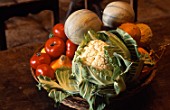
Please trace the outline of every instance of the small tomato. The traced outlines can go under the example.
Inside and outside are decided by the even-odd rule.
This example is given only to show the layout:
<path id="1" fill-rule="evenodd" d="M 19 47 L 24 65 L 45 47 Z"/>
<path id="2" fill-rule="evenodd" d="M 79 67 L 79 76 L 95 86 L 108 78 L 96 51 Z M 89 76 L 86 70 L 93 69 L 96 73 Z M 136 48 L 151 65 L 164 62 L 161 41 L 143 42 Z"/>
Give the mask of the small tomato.
<path id="1" fill-rule="evenodd" d="M 67 36 L 65 35 L 64 28 L 64 24 L 60 23 L 56 24 L 52 29 L 52 32 L 55 37 L 58 37 L 64 40 L 65 42 L 67 40 Z"/>
<path id="2" fill-rule="evenodd" d="M 34 69 L 36 69 L 38 65 L 43 64 L 50 64 L 51 63 L 51 59 L 49 55 L 45 53 L 38 52 L 36 53 L 31 57 L 30 62 L 30 66 Z"/>
<path id="3" fill-rule="evenodd" d="M 77 46 L 79 46 L 73 43 L 68 39 L 66 42 L 66 56 L 67 56 L 71 59 L 73 59 L 76 49 L 77 51 Z"/>
<path id="4" fill-rule="evenodd" d="M 65 45 L 64 41 L 60 38 L 56 37 L 51 37 L 53 38 L 49 38 L 46 42 L 45 45 L 45 49 L 46 53 L 50 55 L 52 58 L 56 58 L 60 56 L 65 53 Z"/>
<path id="5" fill-rule="evenodd" d="M 55 75 L 54 72 L 55 74 L 54 70 L 48 65 L 46 64 L 43 64 L 39 65 L 36 69 L 36 76 L 43 75 L 41 76 L 46 76 L 52 79 L 54 79 Z"/>

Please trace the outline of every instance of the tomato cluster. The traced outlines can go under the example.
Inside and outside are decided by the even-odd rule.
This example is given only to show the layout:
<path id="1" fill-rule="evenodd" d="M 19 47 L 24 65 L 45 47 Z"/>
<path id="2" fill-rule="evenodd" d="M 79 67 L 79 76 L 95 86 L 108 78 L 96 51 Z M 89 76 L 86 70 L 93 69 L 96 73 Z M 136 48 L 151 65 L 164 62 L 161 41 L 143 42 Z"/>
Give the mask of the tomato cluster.
<path id="1" fill-rule="evenodd" d="M 77 45 L 71 42 L 67 37 L 64 32 L 64 24 L 60 23 L 59 23 L 55 25 L 52 30 L 52 37 L 51 37 L 46 41 L 44 46 L 41 50 L 41 51 L 36 53 L 31 57 L 30 61 L 30 65 L 34 70 L 35 68 L 35 75 L 37 76 L 41 75 L 49 77 L 52 79 L 54 79 L 54 75 L 55 71 L 52 67 L 59 64 L 55 63 L 51 63 L 56 61 L 57 62 L 59 61 L 59 57 L 63 55 L 69 59 L 70 63 L 74 56 L 75 52 L 77 48 Z"/>

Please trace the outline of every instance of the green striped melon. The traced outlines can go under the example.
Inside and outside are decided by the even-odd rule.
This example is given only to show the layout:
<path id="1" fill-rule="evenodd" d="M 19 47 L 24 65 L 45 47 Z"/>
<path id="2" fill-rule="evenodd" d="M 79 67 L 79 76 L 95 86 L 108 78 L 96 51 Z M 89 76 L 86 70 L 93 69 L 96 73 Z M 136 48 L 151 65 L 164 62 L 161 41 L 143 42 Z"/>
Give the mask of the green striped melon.
<path id="1" fill-rule="evenodd" d="M 102 19 L 104 26 L 112 28 L 116 27 L 123 23 L 128 22 L 134 22 L 134 18 L 135 16 L 134 11 L 130 4 L 126 2 L 120 1 L 114 1 L 116 2 L 112 2 L 107 5 L 104 10 L 103 13 Z"/>
<path id="2" fill-rule="evenodd" d="M 91 29 L 97 31 L 101 30 L 102 24 L 103 26 L 102 22 L 98 16 L 93 12 L 87 9 L 82 9 L 77 11 L 76 11 L 71 14 L 67 19 L 64 26 L 64 30 L 67 37 L 74 43 L 78 45 L 80 44 L 84 37 L 84 34 L 88 32 L 87 31 Z"/>

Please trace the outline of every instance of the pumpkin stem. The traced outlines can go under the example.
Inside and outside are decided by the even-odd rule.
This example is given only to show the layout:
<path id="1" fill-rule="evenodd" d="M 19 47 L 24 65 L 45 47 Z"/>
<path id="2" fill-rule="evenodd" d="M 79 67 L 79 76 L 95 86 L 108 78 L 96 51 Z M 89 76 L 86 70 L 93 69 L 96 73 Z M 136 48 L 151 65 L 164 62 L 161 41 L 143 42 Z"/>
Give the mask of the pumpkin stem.
<path id="1" fill-rule="evenodd" d="M 63 55 L 60 57 L 62 62 L 63 61 L 67 58 L 65 57 L 67 56 Z"/>

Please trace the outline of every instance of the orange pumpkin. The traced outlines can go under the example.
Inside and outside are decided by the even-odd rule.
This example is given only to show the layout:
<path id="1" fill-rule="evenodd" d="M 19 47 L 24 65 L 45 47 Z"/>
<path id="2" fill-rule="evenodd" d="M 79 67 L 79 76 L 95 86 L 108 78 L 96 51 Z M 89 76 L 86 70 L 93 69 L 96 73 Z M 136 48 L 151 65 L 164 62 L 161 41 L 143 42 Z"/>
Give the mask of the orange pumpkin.
<path id="1" fill-rule="evenodd" d="M 151 28 L 150 29 L 149 25 L 142 23 L 137 23 L 136 25 L 138 26 L 141 32 L 141 37 L 139 45 L 142 47 L 145 47 L 146 48 L 150 45 L 153 35 Z"/>
<path id="2" fill-rule="evenodd" d="M 72 66 L 72 61 L 69 59 L 70 58 L 64 55 L 61 55 L 59 58 L 53 61 L 52 61 L 50 65 L 53 70 L 56 71 L 57 68 L 66 67 L 71 68 Z"/>
<path id="3" fill-rule="evenodd" d="M 137 26 L 133 23 L 131 23 L 127 22 L 129 23 L 124 23 L 119 26 L 119 28 L 123 30 L 129 34 L 137 43 L 138 44 L 139 44 L 141 37 L 141 32 L 138 26 Z"/>

